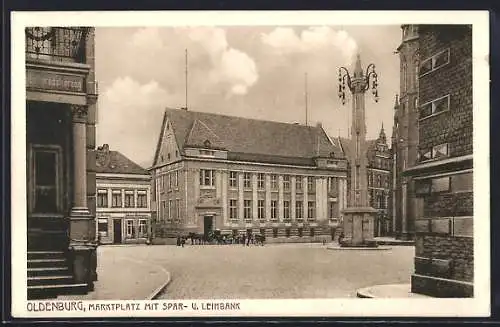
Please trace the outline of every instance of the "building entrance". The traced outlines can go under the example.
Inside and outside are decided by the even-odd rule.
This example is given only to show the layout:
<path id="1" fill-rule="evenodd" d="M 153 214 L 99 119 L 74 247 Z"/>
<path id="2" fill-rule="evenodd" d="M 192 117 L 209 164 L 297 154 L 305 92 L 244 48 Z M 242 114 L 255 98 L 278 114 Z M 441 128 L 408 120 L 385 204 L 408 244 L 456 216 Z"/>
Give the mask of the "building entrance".
<path id="1" fill-rule="evenodd" d="M 213 221 L 213 216 L 204 216 L 204 235 L 208 235 L 208 233 L 214 230 Z"/>
<path id="2" fill-rule="evenodd" d="M 122 224 L 121 219 L 114 219 L 113 222 L 113 242 L 114 244 L 118 244 L 122 243 Z"/>
<path id="3" fill-rule="evenodd" d="M 68 244 L 68 237 L 67 233 L 69 225 L 68 217 L 70 208 L 68 144 L 71 136 L 71 114 L 69 109 L 64 105 L 49 103 L 37 103 L 27 102 L 27 202 L 28 206 L 27 225 L 27 241 L 29 250 L 60 250 L 66 248 Z"/>

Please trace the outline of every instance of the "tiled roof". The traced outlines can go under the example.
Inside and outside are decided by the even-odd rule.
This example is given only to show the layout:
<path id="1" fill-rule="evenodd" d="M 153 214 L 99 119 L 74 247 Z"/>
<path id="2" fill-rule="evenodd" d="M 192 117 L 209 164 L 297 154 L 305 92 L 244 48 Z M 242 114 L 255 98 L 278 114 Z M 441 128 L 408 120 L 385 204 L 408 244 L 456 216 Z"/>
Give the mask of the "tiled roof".
<path id="1" fill-rule="evenodd" d="M 108 173 L 131 174 L 141 174 L 145 175 L 149 174 L 148 171 L 143 168 L 129 159 L 118 151 L 110 151 L 108 147 L 108 149 L 99 147 L 96 151 L 96 173 Z"/>
<path id="2" fill-rule="evenodd" d="M 168 109 L 165 112 L 163 127 L 167 118 L 172 125 L 178 145 L 181 150 L 189 146 L 203 146 L 206 140 L 210 141 L 211 147 L 224 149 L 228 151 L 228 159 L 239 160 L 249 160 L 253 161 L 298 164 L 313 164 L 312 159 L 316 157 L 329 157 L 332 152 L 337 159 L 345 157 L 337 142 L 332 143 L 322 128 L 318 126 L 310 126 L 252 119 L 202 112 L 197 112 L 181 109 Z"/>

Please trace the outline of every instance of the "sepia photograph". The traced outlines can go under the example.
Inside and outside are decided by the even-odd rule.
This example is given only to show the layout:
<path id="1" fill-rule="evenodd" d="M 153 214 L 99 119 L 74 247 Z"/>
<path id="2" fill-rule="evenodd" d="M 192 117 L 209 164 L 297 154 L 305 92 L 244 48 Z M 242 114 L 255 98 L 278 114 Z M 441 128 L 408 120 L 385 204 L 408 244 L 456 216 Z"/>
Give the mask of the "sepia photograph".
<path id="1" fill-rule="evenodd" d="M 226 13 L 216 12 L 93 13 L 13 13 L 12 190 L 12 260 L 13 306 L 21 316 L 241 316 L 359 316 L 363 311 L 370 315 L 489 315 L 489 195 L 489 159 L 488 12 L 365 12 Z"/>

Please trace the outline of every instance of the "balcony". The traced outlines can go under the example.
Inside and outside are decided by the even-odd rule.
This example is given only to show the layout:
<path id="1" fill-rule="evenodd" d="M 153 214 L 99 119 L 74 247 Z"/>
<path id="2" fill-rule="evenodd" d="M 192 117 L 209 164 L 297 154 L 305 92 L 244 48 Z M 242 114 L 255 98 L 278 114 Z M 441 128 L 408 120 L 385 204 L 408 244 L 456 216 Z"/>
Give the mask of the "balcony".
<path id="1" fill-rule="evenodd" d="M 32 60 L 40 60 L 61 62 L 82 63 L 86 63 L 85 48 L 85 44 L 88 28 L 82 27 L 29 27 L 25 29 L 26 39 L 26 57 L 27 61 Z"/>

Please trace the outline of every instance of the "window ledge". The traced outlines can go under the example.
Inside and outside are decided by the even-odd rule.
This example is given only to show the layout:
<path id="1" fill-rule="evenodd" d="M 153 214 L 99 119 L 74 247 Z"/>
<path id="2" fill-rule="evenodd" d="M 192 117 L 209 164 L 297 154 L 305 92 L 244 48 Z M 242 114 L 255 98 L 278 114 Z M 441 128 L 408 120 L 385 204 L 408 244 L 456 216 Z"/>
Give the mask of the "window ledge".
<path id="1" fill-rule="evenodd" d="M 435 117 L 443 113 L 449 112 L 451 110 L 449 109 L 441 111 L 440 112 L 434 113 L 428 116 L 421 118 L 419 118 L 419 121 L 423 121 L 429 119 L 427 118 Z"/>

